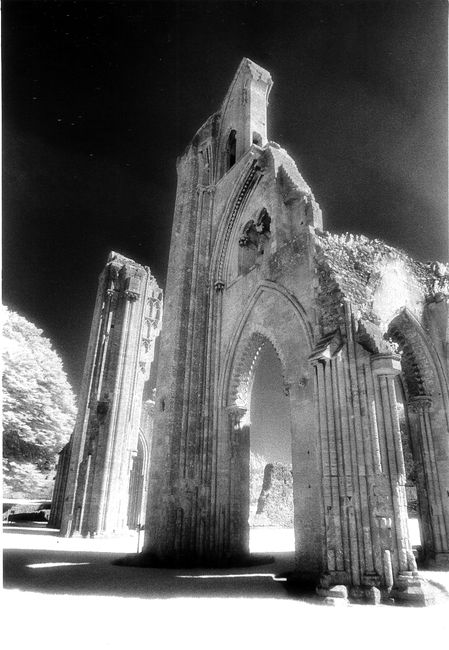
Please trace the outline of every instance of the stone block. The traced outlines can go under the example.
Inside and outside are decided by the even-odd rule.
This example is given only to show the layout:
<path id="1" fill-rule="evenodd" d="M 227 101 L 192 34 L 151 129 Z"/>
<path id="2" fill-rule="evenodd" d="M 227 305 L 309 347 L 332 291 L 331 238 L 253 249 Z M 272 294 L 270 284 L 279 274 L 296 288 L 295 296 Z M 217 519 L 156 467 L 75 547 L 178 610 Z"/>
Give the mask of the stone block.
<path id="1" fill-rule="evenodd" d="M 328 606 L 338 607 L 345 606 L 346 606 L 350 603 L 345 599 L 343 599 L 339 597 L 325 597 L 323 603 L 324 604 Z"/>
<path id="2" fill-rule="evenodd" d="M 329 595 L 332 597 L 336 598 L 347 599 L 348 598 L 348 594 L 347 587 L 344 585 L 335 585 L 335 586 L 329 589 Z"/>
<path id="3" fill-rule="evenodd" d="M 369 604 L 378 605 L 381 603 L 381 593 L 379 589 L 373 586 L 370 587 L 370 588 L 366 590 L 366 600 Z"/>

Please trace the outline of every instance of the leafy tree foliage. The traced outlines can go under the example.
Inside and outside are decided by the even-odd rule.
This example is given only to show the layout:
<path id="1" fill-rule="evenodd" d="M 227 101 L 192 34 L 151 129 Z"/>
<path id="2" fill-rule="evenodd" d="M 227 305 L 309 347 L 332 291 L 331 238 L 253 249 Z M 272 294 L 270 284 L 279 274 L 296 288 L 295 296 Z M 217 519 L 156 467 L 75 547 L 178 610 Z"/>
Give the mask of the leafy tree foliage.
<path id="1" fill-rule="evenodd" d="M 13 311 L 3 306 L 3 339 L 2 343 L 3 365 L 3 461 L 4 497 L 15 498 L 50 498 L 52 494 L 54 471 L 58 453 L 68 440 L 75 420 L 75 400 L 60 358 L 49 341 L 35 325 Z"/>

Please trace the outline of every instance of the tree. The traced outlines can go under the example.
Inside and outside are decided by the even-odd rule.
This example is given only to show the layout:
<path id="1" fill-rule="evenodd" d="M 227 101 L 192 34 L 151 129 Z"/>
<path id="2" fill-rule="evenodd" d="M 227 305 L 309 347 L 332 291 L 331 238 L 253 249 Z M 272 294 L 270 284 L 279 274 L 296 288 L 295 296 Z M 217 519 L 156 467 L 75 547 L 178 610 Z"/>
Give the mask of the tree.
<path id="1" fill-rule="evenodd" d="M 3 453 L 4 497 L 50 499 L 53 487 L 53 478 L 57 455 L 68 440 L 75 420 L 75 398 L 64 371 L 61 359 L 52 347 L 51 343 L 34 324 L 6 307 L 3 307 L 3 340 L 2 345 L 3 367 Z"/>

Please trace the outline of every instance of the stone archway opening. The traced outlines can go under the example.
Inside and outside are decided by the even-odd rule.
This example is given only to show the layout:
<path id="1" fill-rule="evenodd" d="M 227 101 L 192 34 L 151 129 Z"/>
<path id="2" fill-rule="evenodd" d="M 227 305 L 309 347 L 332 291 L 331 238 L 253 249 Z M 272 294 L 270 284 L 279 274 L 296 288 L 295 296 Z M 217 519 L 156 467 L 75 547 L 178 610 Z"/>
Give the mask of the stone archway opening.
<path id="1" fill-rule="evenodd" d="M 251 552 L 269 552 L 294 551 L 294 525 L 291 427 L 289 401 L 285 389 L 281 363 L 271 341 L 265 340 L 257 351 L 253 365 L 252 378 L 249 387 L 247 417 L 250 431 L 249 438 L 249 546 Z"/>

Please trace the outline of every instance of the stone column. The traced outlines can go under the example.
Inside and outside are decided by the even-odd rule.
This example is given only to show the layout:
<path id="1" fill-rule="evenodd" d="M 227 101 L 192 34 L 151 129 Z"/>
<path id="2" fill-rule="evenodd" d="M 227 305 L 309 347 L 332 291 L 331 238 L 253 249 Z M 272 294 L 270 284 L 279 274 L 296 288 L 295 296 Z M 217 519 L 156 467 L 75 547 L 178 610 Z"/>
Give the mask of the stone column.
<path id="1" fill-rule="evenodd" d="M 313 387 L 313 382 L 306 377 L 293 381 L 287 382 L 285 388 L 289 398 L 291 419 L 294 520 L 296 559 L 295 571 L 304 579 L 316 580 L 322 570 L 323 563 L 321 542 L 322 536 L 321 482 L 317 455 Z"/>
<path id="2" fill-rule="evenodd" d="M 321 358 L 313 363 L 315 373 L 316 417 L 318 424 L 319 444 L 321 460 L 322 530 L 323 571 L 332 584 L 342 583 L 347 584 L 359 582 L 358 572 L 351 548 L 350 541 L 351 534 L 346 508 L 346 486 L 344 461 L 348 451 L 348 431 L 347 418 L 341 417 L 341 409 L 338 404 L 338 396 L 330 379 L 332 372 L 332 359 Z M 333 399 L 337 397 L 337 405 Z"/>
<path id="3" fill-rule="evenodd" d="M 444 516 L 444 508 L 432 433 L 431 414 L 432 401 L 429 395 L 419 395 L 411 398 L 408 403 L 411 435 L 414 458 L 417 465 L 418 495 L 422 533 L 422 542 L 425 557 L 445 567 L 449 566 L 449 541 L 447 537 Z"/>
<path id="4" fill-rule="evenodd" d="M 400 356 L 393 354 L 378 354 L 371 357 L 371 364 L 374 378 L 377 418 L 379 433 L 382 464 L 382 474 L 376 478 L 375 493 L 377 500 L 375 512 L 380 533 L 384 566 L 384 578 L 387 588 L 393 587 L 391 594 L 399 600 L 406 600 L 425 603 L 426 599 L 422 583 L 419 578 L 409 536 L 407 506 L 405 488 L 406 477 L 400 430 L 394 377 L 401 371 Z"/>
<path id="5" fill-rule="evenodd" d="M 231 557 L 242 557 L 249 553 L 249 463 L 250 441 L 250 429 L 249 424 L 245 424 L 246 409 L 236 406 L 230 406 L 228 410 L 230 492 L 229 501 L 229 543 L 227 555 Z"/>

